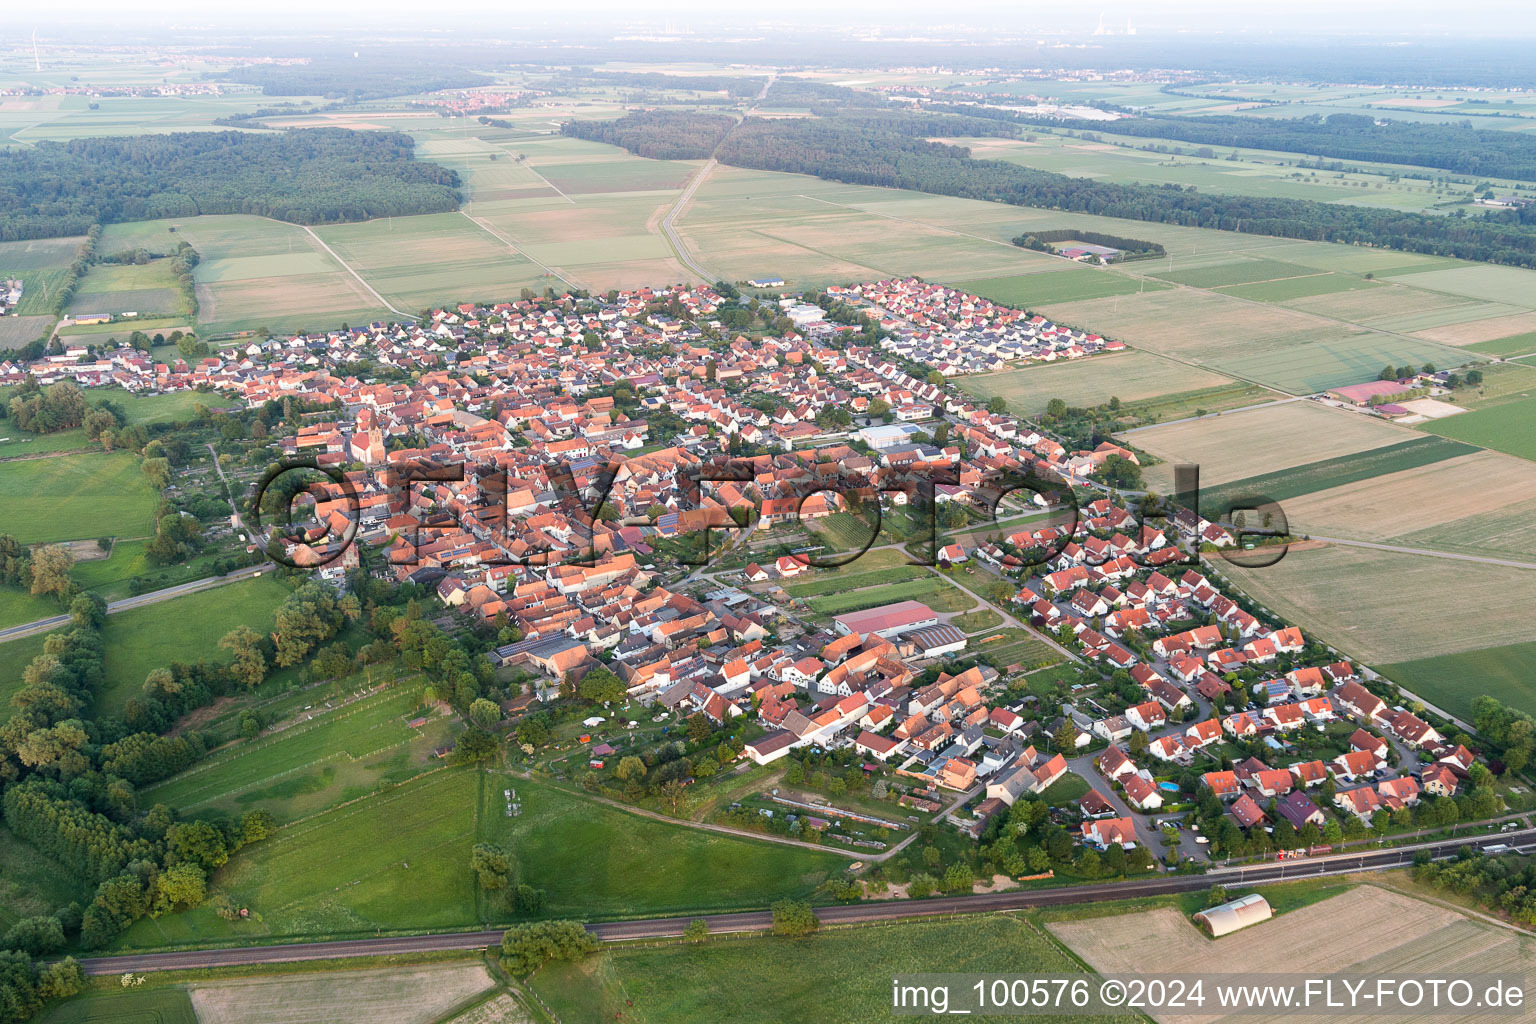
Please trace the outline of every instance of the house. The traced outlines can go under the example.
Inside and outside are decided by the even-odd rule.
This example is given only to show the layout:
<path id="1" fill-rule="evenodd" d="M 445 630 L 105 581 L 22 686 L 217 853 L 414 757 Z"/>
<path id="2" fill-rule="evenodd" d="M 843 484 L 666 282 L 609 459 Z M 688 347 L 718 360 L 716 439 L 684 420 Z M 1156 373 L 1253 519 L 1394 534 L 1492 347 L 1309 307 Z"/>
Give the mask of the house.
<path id="1" fill-rule="evenodd" d="M 1266 707 L 1262 713 L 1262 717 L 1272 725 L 1276 731 L 1285 732 L 1302 728 L 1306 723 L 1306 719 L 1298 704 L 1283 704 Z"/>
<path id="2" fill-rule="evenodd" d="M 745 746 L 744 751 L 757 765 L 765 765 L 788 754 L 797 741 L 796 735 L 781 728 L 749 742 Z"/>
<path id="3" fill-rule="evenodd" d="M 1377 791 L 1368 785 L 1354 789 L 1337 792 L 1334 799 L 1335 806 L 1367 822 L 1375 811 L 1381 809 L 1382 803 Z"/>
<path id="4" fill-rule="evenodd" d="M 1187 762 L 1191 757 L 1191 751 L 1185 744 L 1181 735 L 1174 733 L 1153 740 L 1148 747 L 1148 752 L 1158 760 Z"/>
<path id="5" fill-rule="evenodd" d="M 1194 749 L 1200 749 L 1220 741 L 1222 734 L 1221 724 L 1215 719 L 1207 719 L 1190 725 L 1184 732 L 1186 745 Z"/>
<path id="6" fill-rule="evenodd" d="M 1394 809 L 1404 806 L 1413 806 L 1419 802 L 1420 787 L 1418 782 L 1410 776 L 1381 781 L 1377 787 L 1378 794 L 1389 808 Z"/>
<path id="7" fill-rule="evenodd" d="M 1234 771 L 1206 772 L 1202 779 L 1202 783 L 1214 794 L 1218 797 L 1224 799 L 1235 796 L 1240 792 L 1240 784 Z"/>
<path id="8" fill-rule="evenodd" d="M 1248 777 L 1248 785 L 1261 796 L 1266 798 L 1282 796 L 1293 789 L 1293 774 L 1287 769 L 1266 769 L 1255 772 Z"/>
<path id="9" fill-rule="evenodd" d="M 1383 737 L 1376 736 L 1364 728 L 1359 728 L 1348 738 L 1352 750 L 1369 752 L 1376 760 L 1386 760 L 1389 748 L 1389 742 Z"/>
<path id="10" fill-rule="evenodd" d="M 1421 748 L 1442 742 L 1444 738 L 1441 734 L 1426 722 L 1409 711 L 1405 710 L 1386 714 L 1382 726 L 1411 746 Z"/>
<path id="11" fill-rule="evenodd" d="M 1098 762 L 1098 768 L 1102 775 L 1112 782 L 1128 774 L 1134 774 L 1137 770 L 1134 764 L 1120 747 L 1111 744 L 1100 756 Z"/>
<path id="12" fill-rule="evenodd" d="M 1160 727 L 1167 722 L 1167 716 L 1161 704 L 1156 701 L 1150 701 L 1127 708 L 1125 715 L 1127 721 L 1135 728 L 1144 732 Z"/>
<path id="13" fill-rule="evenodd" d="M 769 579 L 769 573 L 756 563 L 751 563 L 746 567 L 745 574 L 747 581 L 756 583 L 765 581 Z"/>
<path id="14" fill-rule="evenodd" d="M 899 750 L 905 746 L 905 741 L 897 740 L 875 734 L 866 730 L 859 733 L 855 740 L 855 749 L 869 756 L 883 760 Z"/>
<path id="15" fill-rule="evenodd" d="M 1358 682 L 1350 681 L 1341 684 L 1332 693 L 1335 704 L 1342 707 L 1348 712 L 1369 721 L 1374 720 L 1386 713 L 1387 708 L 1384 702 L 1373 694 Z"/>
<path id="16" fill-rule="evenodd" d="M 1133 819 L 1128 817 L 1116 817 L 1083 822 L 1081 826 L 1081 836 L 1084 842 L 1092 844 L 1101 850 L 1106 849 L 1111 845 L 1132 846 L 1135 842 L 1135 824 Z"/>
<path id="17" fill-rule="evenodd" d="M 1305 788 L 1322 784 L 1328 777 L 1329 773 L 1326 765 L 1320 759 L 1308 762 L 1293 764 L 1289 770 L 1297 777 L 1297 781 Z"/>
<path id="18" fill-rule="evenodd" d="M 1309 823 L 1321 828 L 1326 824 L 1326 817 L 1320 808 L 1301 790 L 1292 790 L 1277 801 L 1277 813 L 1298 829 Z"/>
<path id="19" fill-rule="evenodd" d="M 1246 829 L 1259 825 L 1268 819 L 1257 802 L 1249 794 L 1243 794 L 1229 807 L 1229 813 L 1240 827 Z"/>
<path id="20" fill-rule="evenodd" d="M 1453 796 L 1457 790 L 1458 782 L 1456 774 L 1448 766 L 1441 764 L 1434 764 L 1424 768 L 1421 774 L 1421 783 L 1423 792 L 1437 796 Z"/>
<path id="21" fill-rule="evenodd" d="M 1138 774 L 1125 777 L 1122 783 L 1128 803 L 1140 810 L 1149 811 L 1162 807 L 1163 800 L 1158 787 L 1152 782 Z"/>
<path id="22" fill-rule="evenodd" d="M 1033 770 L 1027 765 L 1020 765 L 1001 777 L 989 782 L 986 788 L 986 797 L 1000 799 L 1006 804 L 1011 806 L 1021 795 L 1031 791 L 1036 780 Z"/>
<path id="23" fill-rule="evenodd" d="M 1130 723 L 1124 716 L 1117 715 L 1096 721 L 1091 728 L 1093 733 L 1112 743 L 1124 739 L 1130 735 L 1133 729 Z"/>
<path id="24" fill-rule="evenodd" d="M 1370 775 L 1376 771 L 1380 763 L 1374 754 L 1368 751 L 1354 750 L 1333 759 L 1333 771 L 1336 776 L 1349 780 Z"/>
<path id="25" fill-rule="evenodd" d="M 1116 809 L 1109 799 L 1097 790 L 1091 790 L 1078 801 L 1080 811 L 1085 818 L 1091 818 L 1108 816 L 1116 813 Z"/>
<path id="26" fill-rule="evenodd" d="M 1057 754 L 1035 770 L 1035 783 L 1031 791 L 1038 793 L 1043 791 L 1068 771 L 1068 766 L 1062 754 Z"/>

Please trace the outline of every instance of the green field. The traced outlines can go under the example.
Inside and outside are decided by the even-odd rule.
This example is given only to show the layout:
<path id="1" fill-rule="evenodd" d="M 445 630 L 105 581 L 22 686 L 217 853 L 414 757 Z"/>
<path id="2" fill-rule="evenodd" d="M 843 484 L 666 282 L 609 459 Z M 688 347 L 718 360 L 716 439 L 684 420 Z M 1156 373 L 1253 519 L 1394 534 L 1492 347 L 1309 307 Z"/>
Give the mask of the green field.
<path id="1" fill-rule="evenodd" d="M 100 263 L 92 266 L 80 281 L 68 311 L 70 315 L 93 313 L 107 313 L 118 315 L 125 313 L 186 315 L 191 312 L 176 282 L 170 258 L 160 258 L 141 265 Z M 125 334 L 137 328 L 134 320 L 118 325 Z"/>
<path id="2" fill-rule="evenodd" d="M 1431 464 L 1475 452 L 1471 446 L 1438 438 L 1418 438 L 1337 458 L 1321 460 L 1273 472 L 1231 481 L 1201 492 L 1200 498 L 1202 513 L 1209 517 L 1225 516 L 1233 507 L 1234 501 L 1255 496 L 1263 496 L 1278 502 L 1354 482 Z"/>
<path id="3" fill-rule="evenodd" d="M 1436 434 L 1529 459 L 1536 459 L 1536 396 L 1472 411 L 1422 424 L 1420 428 Z"/>
<path id="4" fill-rule="evenodd" d="M 1311 274 L 1316 272 L 1300 265 L 1259 257 L 1237 259 L 1209 266 L 1186 269 L 1149 269 L 1148 275 L 1170 282 L 1205 289 L 1259 282 L 1289 279 Z M 1143 265 L 1150 268 L 1164 267 L 1162 262 L 1148 261 Z"/>
<path id="5" fill-rule="evenodd" d="M 788 584 L 783 587 L 793 598 L 808 598 L 841 593 L 858 589 L 910 581 L 930 576 L 927 568 L 920 566 L 900 566 L 859 573 L 828 573 L 812 577 L 808 582 Z M 861 564 L 861 560 L 855 560 L 849 567 Z"/>
<path id="6" fill-rule="evenodd" d="M 1275 399 L 1275 393 L 1255 385 L 1241 382 L 1231 384 L 1180 392 L 1123 404 L 1122 415 L 1130 416 L 1146 425 L 1210 413 L 1223 412 Z"/>
<path id="7" fill-rule="evenodd" d="M 26 589 L 8 587 L 0 587 L 0 629 L 62 614 L 59 603 L 53 596 L 33 596 Z"/>
<path id="8" fill-rule="evenodd" d="M 34 1018 L 36 1024 L 199 1024 L 189 996 L 184 988 L 165 987 L 143 990 L 128 990 L 104 993 L 90 992 L 56 1005 Z"/>
<path id="9" fill-rule="evenodd" d="M 1168 286 L 1152 281 L 1143 283 L 1127 277 L 1079 265 L 1062 270 L 955 282 L 956 287 L 1010 307 L 1025 309 L 1040 303 L 1063 302 L 1102 298 L 1144 290 L 1157 290 Z"/>
<path id="10" fill-rule="evenodd" d="M 967 656 L 985 658 L 1001 670 L 1005 670 L 1012 665 L 1018 665 L 1024 672 L 1055 664 L 1065 660 L 1061 653 L 1030 632 L 1014 628 L 1005 628 L 986 632 L 972 639 L 966 652 Z M 1000 634 L 1002 638 L 988 643 L 982 643 L 988 637 Z"/>
<path id="11" fill-rule="evenodd" d="M 77 562 L 70 575 L 84 588 L 99 594 L 110 602 L 130 595 L 129 581 L 139 577 L 148 583 L 147 589 L 158 589 L 213 575 L 212 564 L 228 553 L 214 549 L 185 562 L 167 566 L 152 564 L 146 554 L 147 540 L 115 540 L 108 558 Z"/>
<path id="12" fill-rule="evenodd" d="M 1375 288 L 1381 286 L 1354 275 L 1326 273 L 1305 273 L 1301 276 L 1261 281 L 1230 286 L 1219 289 L 1222 293 L 1256 301 L 1271 302 L 1282 302 L 1317 296 Z"/>
<path id="13" fill-rule="evenodd" d="M 962 390 L 981 399 L 1002 396 L 1014 412 L 1027 416 L 1042 413 L 1051 399 L 1060 397 L 1071 406 L 1091 407 L 1102 404 L 1115 396 L 1128 405 L 1147 400 L 1172 400 L 1180 394 L 1221 390 L 1242 386 L 1223 374 L 1158 357 L 1148 352 L 1134 350 L 1045 365 L 1025 365 L 996 372 L 963 377 L 957 381 Z"/>
<path id="14" fill-rule="evenodd" d="M 1466 721 L 1471 720 L 1471 699 L 1479 695 L 1490 696 L 1536 717 L 1536 643 L 1527 642 L 1486 648 L 1380 666 L 1379 670 L 1389 678 L 1448 712 Z"/>
<path id="15" fill-rule="evenodd" d="M 789 1021 L 867 1022 L 892 1020 L 892 976 L 901 973 L 942 972 L 988 972 L 1076 974 L 1084 970 L 1076 959 L 1028 922 L 1002 915 L 943 921 L 921 921 L 828 930 L 805 938 L 716 938 L 697 946 L 678 944 L 608 951 L 575 963 L 551 963 L 534 975 L 532 988 L 566 1021 L 624 1020 L 650 1024 L 702 1024 L 728 1020 L 736 1024 L 765 1024 Z M 1113 1018 L 1075 1017 L 1086 1024 Z M 972 1016 L 973 1020 L 1003 1020 L 992 1016 Z"/>
<path id="16" fill-rule="evenodd" d="M 315 696 L 316 709 L 299 715 L 302 720 L 253 741 L 236 743 L 210 756 L 192 769 L 145 791 L 146 799 L 189 812 L 212 808 L 236 814 L 253 809 L 268 809 L 281 821 L 309 815 L 365 794 L 381 786 L 402 782 L 433 764 L 432 750 L 447 742 L 452 730 L 449 721 L 434 714 L 425 726 L 412 729 L 406 723 L 429 712 L 421 706 L 419 685 L 405 683 L 329 711 Z"/>
<path id="17" fill-rule="evenodd" d="M 5 826 L 0 826 L 0 933 L 21 918 L 51 914 L 72 902 L 78 901 L 83 904 L 89 900 L 89 889 L 70 873 L 17 838 Z"/>
<path id="18" fill-rule="evenodd" d="M 1529 332 L 1485 342 L 1476 343 L 1466 346 L 1472 350 L 1487 355 L 1502 358 L 1524 355 L 1536 352 L 1536 332 Z"/>
<path id="19" fill-rule="evenodd" d="M 228 658 L 216 645 L 223 636 L 238 625 L 248 625 L 260 632 L 270 632 L 273 613 L 290 592 L 276 577 L 268 575 L 219 586 L 212 589 L 111 614 L 103 633 L 106 652 L 104 685 L 98 696 L 98 709 L 116 714 L 127 699 L 140 693 L 147 673 L 176 660 L 195 662 L 199 657 L 221 662 Z"/>
<path id="20" fill-rule="evenodd" d="M 129 452 L 97 452 L 15 462 L 0 466 L 0 533 L 9 533 L 24 543 L 49 542 L 119 535 L 142 536 L 152 532 L 152 519 L 158 496 L 140 470 L 140 460 Z"/>
<path id="21" fill-rule="evenodd" d="M 951 586 L 938 576 L 931 576 L 927 579 L 919 579 L 856 591 L 811 598 L 807 603 L 811 611 L 820 615 L 829 616 L 876 607 L 907 600 L 917 600 L 940 612 L 966 611 L 976 603 L 970 596 Z"/>

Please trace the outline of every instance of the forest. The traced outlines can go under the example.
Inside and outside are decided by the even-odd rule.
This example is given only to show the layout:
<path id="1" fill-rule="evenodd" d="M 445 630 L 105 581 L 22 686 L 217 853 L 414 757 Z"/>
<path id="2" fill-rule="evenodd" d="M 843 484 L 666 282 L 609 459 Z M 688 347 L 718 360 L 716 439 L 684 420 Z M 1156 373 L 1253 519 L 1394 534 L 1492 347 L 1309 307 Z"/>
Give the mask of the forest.
<path id="1" fill-rule="evenodd" d="M 1307 240 L 1360 244 L 1527 267 L 1536 266 L 1536 207 L 1486 213 L 1475 217 L 1430 215 L 1296 199 L 1203 193 L 1190 186 L 1124 184 L 1073 177 L 1001 161 L 972 159 L 965 148 L 926 140 L 925 136 L 966 134 L 965 129 L 945 124 L 945 115 L 919 114 L 900 132 L 888 126 L 901 120 L 899 112 L 882 110 L 867 118 L 860 112 L 810 119 L 747 118 L 730 131 L 714 153 L 721 162 L 735 166 L 811 175 L 851 184 L 887 187 L 1080 213 Z M 628 116 L 618 120 L 611 134 L 634 150 L 651 139 L 643 124 Z M 681 134 L 683 130 L 669 121 L 668 132 Z"/>
<path id="2" fill-rule="evenodd" d="M 1184 116 L 1141 116 L 1091 123 L 1095 133 L 1157 138 L 1209 146 L 1241 147 L 1292 152 L 1344 160 L 1372 161 L 1437 168 L 1470 175 L 1536 180 L 1536 141 L 1523 132 L 1473 127 L 1470 122 L 1382 121 L 1366 115 L 1335 113 L 1325 117 L 1279 118 L 1232 115 Z M 1060 119 L 1014 113 L 1013 120 L 1038 124 L 1063 123 Z"/>
<path id="3" fill-rule="evenodd" d="M 645 158 L 673 160 L 707 159 L 735 124 L 736 119 L 728 115 L 662 110 L 634 113 L 614 121 L 570 121 L 564 126 L 563 133 L 572 137 L 619 146 Z"/>
<path id="4" fill-rule="evenodd" d="M 221 213 L 255 214 L 307 225 L 456 210 L 461 199 L 456 171 L 414 159 L 412 139 L 406 134 L 322 128 L 270 133 L 203 132 L 39 142 L 35 147 L 0 150 L 0 242 L 81 234 L 95 224 Z"/>
<path id="5" fill-rule="evenodd" d="M 234 69 L 219 77 L 224 81 L 259 86 L 266 96 L 318 96 L 355 102 L 450 89 L 470 88 L 492 84 L 493 79 L 485 75 L 433 62 L 408 60 L 392 55 L 388 60 L 328 59 L 302 64 L 273 64 L 251 65 Z"/>

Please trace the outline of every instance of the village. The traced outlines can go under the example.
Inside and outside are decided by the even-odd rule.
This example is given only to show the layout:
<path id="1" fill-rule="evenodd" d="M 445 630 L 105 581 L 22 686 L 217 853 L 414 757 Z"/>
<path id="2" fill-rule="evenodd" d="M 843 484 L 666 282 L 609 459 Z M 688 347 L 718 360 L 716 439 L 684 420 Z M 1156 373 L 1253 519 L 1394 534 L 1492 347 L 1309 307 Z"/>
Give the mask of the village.
<path id="1" fill-rule="evenodd" d="M 248 403 L 299 403 L 292 432 L 270 442 L 286 456 L 327 473 L 307 490 L 324 538 L 251 534 L 251 539 L 340 587 L 354 568 L 432 589 L 451 623 L 492 625 L 502 639 L 491 660 L 526 681 L 524 694 L 505 703 L 507 733 L 602 668 L 622 682 L 624 715 L 586 713 L 581 741 L 535 761 L 595 788 L 622 792 L 621 762 L 674 743 L 670 731 L 699 718 L 715 764 L 741 777 L 831 756 L 858 768 L 872 796 L 839 808 L 836 792 L 754 790 L 733 820 L 883 851 L 924 820 L 982 841 L 1021 800 L 1045 801 L 1082 849 L 1132 852 L 1138 868 L 1312 850 L 1498 815 L 1491 775 L 1453 723 L 1390 698 L 1390 685 L 1264 613 L 1201 566 L 1199 554 L 1235 545 L 1233 530 L 1179 508 L 1154 516 L 1111 494 L 1095 477 L 1108 458 L 1138 459 L 1118 444 L 1073 451 L 1035 426 L 950 387 L 948 377 L 1007 365 L 1089 357 L 1125 346 L 954 290 L 908 279 L 828 289 L 819 305 L 798 296 L 745 304 L 734 288 L 678 288 L 540 298 L 433 311 L 430 320 L 238 342 L 202 359 L 156 359 L 127 345 L 60 346 L 32 364 L 0 363 L 0 382 L 69 380 L 141 391 L 211 390 Z M 872 506 L 908 526 L 944 506 L 961 526 L 921 572 L 1055 650 L 1071 677 L 1032 693 L 1029 672 L 987 656 L 988 631 L 958 627 L 955 613 L 878 591 L 843 613 L 818 614 L 781 588 L 835 571 L 812 563 L 834 524 Z M 1005 473 L 1034 473 L 1057 482 L 1057 491 L 989 508 L 983 485 Z M 882 478 L 947 473 L 925 510 L 920 492 Z M 728 459 L 736 474 L 704 488 L 689 482 Z M 1039 523 L 1066 499 L 1082 506 L 1079 521 Z M 779 330 L 750 338 L 726 325 L 750 317 Z M 700 536 L 722 548 L 712 561 L 686 557 Z M 912 537 L 883 535 L 882 547 L 914 554 Z M 834 471 L 869 480 L 851 491 L 832 487 Z"/>

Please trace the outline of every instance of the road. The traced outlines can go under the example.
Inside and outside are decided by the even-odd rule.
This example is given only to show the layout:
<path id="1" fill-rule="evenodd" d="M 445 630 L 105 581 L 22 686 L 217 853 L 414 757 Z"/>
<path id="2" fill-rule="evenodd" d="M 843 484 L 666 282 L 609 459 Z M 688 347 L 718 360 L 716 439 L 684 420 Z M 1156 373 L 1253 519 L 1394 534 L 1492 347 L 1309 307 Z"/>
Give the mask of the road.
<path id="1" fill-rule="evenodd" d="M 718 279 L 700 266 L 694 259 L 676 232 L 675 220 L 682 213 L 699 187 L 717 165 L 717 161 L 712 156 L 693 178 L 661 222 L 660 227 L 677 256 L 680 263 L 703 282 L 708 283 Z"/>
<path id="2" fill-rule="evenodd" d="M 414 322 L 419 318 L 397 308 L 390 303 L 378 292 L 372 286 L 309 227 L 301 225 L 303 229 L 313 240 L 317 244 L 351 275 L 359 284 L 383 306 L 406 320 Z"/>
<path id="3" fill-rule="evenodd" d="M 272 562 L 240 569 L 223 576 L 209 577 L 108 603 L 107 611 L 108 615 L 213 588 L 254 576 L 276 568 Z M 64 625 L 71 621 L 68 614 L 51 617 L 0 630 L 0 644 Z"/>
<path id="4" fill-rule="evenodd" d="M 914 901 L 873 902 L 817 908 L 817 916 L 826 924 L 846 924 L 967 913 L 981 913 L 1096 902 L 1204 890 L 1217 883 L 1231 887 L 1294 879 L 1389 869 L 1410 864 L 1417 849 L 1428 849 L 1435 858 L 1453 856 L 1462 845 L 1480 846 L 1500 843 L 1520 845 L 1536 842 L 1536 828 L 1470 840 L 1465 838 L 1380 851 L 1214 870 L 1202 875 L 1176 875 L 1112 883 L 946 897 Z M 501 941 L 501 930 L 481 931 L 128 955 L 81 959 L 86 974 L 107 975 L 134 972 L 204 968 L 486 948 Z M 589 924 L 588 929 L 602 941 L 679 937 L 693 916 Z M 765 910 L 701 916 L 715 933 L 765 931 L 771 926 L 771 914 Z"/>

